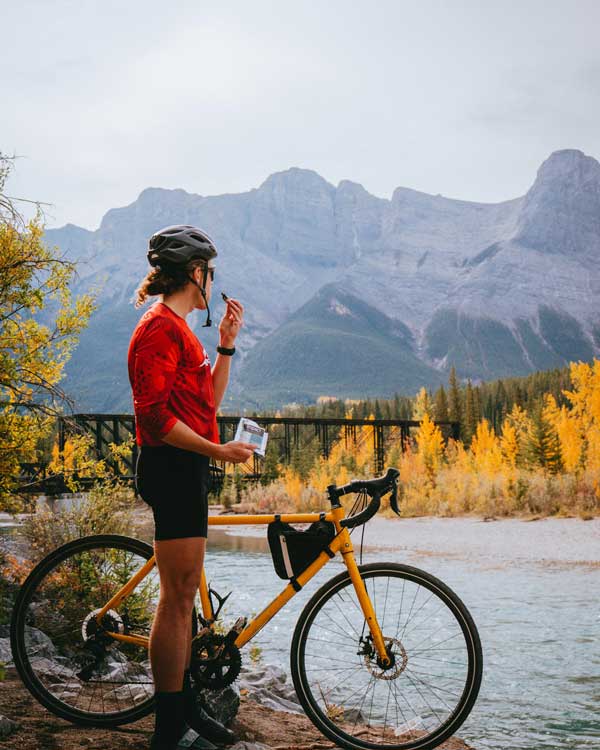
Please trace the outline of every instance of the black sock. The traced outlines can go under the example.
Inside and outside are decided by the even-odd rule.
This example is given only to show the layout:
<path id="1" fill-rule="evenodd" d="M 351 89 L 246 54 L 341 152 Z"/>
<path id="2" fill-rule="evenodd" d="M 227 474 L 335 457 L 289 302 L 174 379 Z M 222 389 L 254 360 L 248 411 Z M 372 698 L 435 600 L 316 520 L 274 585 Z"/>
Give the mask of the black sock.
<path id="1" fill-rule="evenodd" d="M 155 734 L 156 738 L 166 742 L 171 742 L 179 740 L 183 733 L 185 723 L 184 714 L 185 709 L 184 702 L 184 694 L 182 690 L 178 692 L 155 692 Z"/>
<path id="2" fill-rule="evenodd" d="M 189 669 L 184 670 L 183 687 L 185 713 L 195 710 L 197 698 L 196 692 L 193 686 Z"/>

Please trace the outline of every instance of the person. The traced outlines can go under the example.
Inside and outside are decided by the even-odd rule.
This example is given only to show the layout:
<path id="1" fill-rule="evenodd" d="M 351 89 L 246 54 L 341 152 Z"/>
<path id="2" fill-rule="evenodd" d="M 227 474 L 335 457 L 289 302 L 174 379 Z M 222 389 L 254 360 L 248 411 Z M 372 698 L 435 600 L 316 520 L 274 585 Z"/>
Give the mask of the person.
<path id="1" fill-rule="evenodd" d="M 174 750 L 179 747 L 208 748 L 235 742 L 235 734 L 211 717 L 197 702 L 190 675 L 192 611 L 203 565 L 207 539 L 209 459 L 239 463 L 250 459 L 254 446 L 238 440 L 220 444 L 215 415 L 228 384 L 233 346 L 243 322 L 243 306 L 238 300 L 228 297 L 226 310 L 219 324 L 218 352 L 213 369 L 206 351 L 185 320 L 193 309 L 207 309 L 207 324 L 211 325 L 209 305 L 217 255 L 215 244 L 205 232 L 188 224 L 164 228 L 150 237 L 147 258 L 152 267 L 136 291 L 135 307 L 140 307 L 150 295 L 161 297 L 143 314 L 134 329 L 128 349 L 128 371 L 133 396 L 138 452 L 135 470 L 136 490 L 152 508 L 155 528 L 154 547 L 160 582 L 160 595 L 149 639 L 149 654 L 155 686 L 155 727 L 150 750 Z"/>

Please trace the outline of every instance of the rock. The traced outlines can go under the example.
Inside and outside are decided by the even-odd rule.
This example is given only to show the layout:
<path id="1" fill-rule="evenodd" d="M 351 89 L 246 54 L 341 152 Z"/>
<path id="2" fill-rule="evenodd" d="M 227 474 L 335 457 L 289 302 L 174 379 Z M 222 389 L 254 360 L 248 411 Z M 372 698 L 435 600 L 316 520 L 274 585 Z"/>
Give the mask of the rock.
<path id="1" fill-rule="evenodd" d="M 294 688 L 288 681 L 286 671 L 275 665 L 257 665 L 259 666 L 243 667 L 239 681 L 240 689 L 247 691 L 248 698 L 271 709 L 276 710 L 302 714 L 303 710 L 298 701 Z"/>
<path id="2" fill-rule="evenodd" d="M 235 684 L 218 691 L 204 690 L 199 691 L 199 701 L 204 710 L 221 723 L 227 726 L 235 717 L 239 709 L 240 701 L 240 697 L 239 688 Z"/>
<path id="3" fill-rule="evenodd" d="M 61 683 L 73 682 L 77 679 L 74 670 L 61 663 L 45 657 L 35 657 L 30 660 L 32 669 L 38 676 L 42 676 L 48 678 L 52 678 Z"/>
<path id="4" fill-rule="evenodd" d="M 0 638 L 0 662 L 7 666 L 12 665 L 12 653 L 10 645 L 10 638 Z"/>
<path id="5" fill-rule="evenodd" d="M 114 693 L 117 700 L 129 701 L 133 700 L 134 703 L 139 703 L 144 701 L 153 696 L 154 692 L 153 684 L 143 684 L 130 683 L 115 688 Z"/>
<path id="6" fill-rule="evenodd" d="M 261 743 L 257 742 L 240 741 L 234 745 L 229 747 L 229 750 L 270 750 L 270 747 Z"/>
<path id="7" fill-rule="evenodd" d="M 50 637 L 40 630 L 32 627 L 26 626 L 25 630 L 26 632 L 25 639 L 27 651 L 29 657 L 36 656 L 49 658 L 50 659 L 56 656 L 57 650 Z"/>
<path id="8" fill-rule="evenodd" d="M 0 716 L 0 741 L 6 738 L 16 731 L 20 727 L 17 723 L 1 715 Z"/>

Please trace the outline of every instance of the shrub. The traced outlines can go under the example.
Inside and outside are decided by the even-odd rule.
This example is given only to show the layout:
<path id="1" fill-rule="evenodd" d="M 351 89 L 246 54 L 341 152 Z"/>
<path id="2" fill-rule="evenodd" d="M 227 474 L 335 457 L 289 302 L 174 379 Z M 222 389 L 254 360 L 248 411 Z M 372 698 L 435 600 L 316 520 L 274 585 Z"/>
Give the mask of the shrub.
<path id="1" fill-rule="evenodd" d="M 81 500 L 75 500 L 72 509 L 53 511 L 49 509 L 40 510 L 25 520 L 22 526 L 22 532 L 30 547 L 30 559 L 36 562 L 58 547 L 74 539 L 95 534 L 116 534 L 131 535 L 133 527 L 133 491 L 126 483 L 115 478 L 105 478 L 95 484 Z"/>

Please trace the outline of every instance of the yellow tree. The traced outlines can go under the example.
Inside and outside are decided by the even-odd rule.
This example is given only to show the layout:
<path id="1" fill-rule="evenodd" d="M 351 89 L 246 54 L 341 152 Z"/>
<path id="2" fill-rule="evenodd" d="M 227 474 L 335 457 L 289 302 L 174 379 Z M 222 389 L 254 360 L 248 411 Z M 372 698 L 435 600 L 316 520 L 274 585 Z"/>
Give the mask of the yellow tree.
<path id="1" fill-rule="evenodd" d="M 600 471 L 600 360 L 594 359 L 593 366 L 582 362 L 570 364 L 571 380 L 573 384 L 573 390 L 564 392 L 571 403 L 571 414 L 580 425 L 584 439 L 585 468 L 592 471 Z"/>
<path id="2" fill-rule="evenodd" d="M 433 416 L 433 407 L 428 392 L 425 387 L 422 387 L 415 398 L 413 409 L 413 419 L 419 421 L 423 419 L 426 414 L 429 418 Z"/>
<path id="3" fill-rule="evenodd" d="M 14 509 L 19 506 L 15 496 L 15 478 L 19 472 L 19 462 L 38 460 L 37 448 L 39 441 L 48 435 L 56 419 L 70 400 L 58 385 L 70 355 L 95 306 L 93 296 L 88 293 L 73 300 L 69 285 L 75 273 L 75 265 L 44 245 L 40 211 L 30 222 L 23 221 L 4 192 L 5 181 L 10 171 L 11 161 L 0 154 L 0 509 Z M 43 310 L 49 300 L 53 302 L 53 323 L 51 327 L 38 321 L 35 316 Z"/>
<path id="4" fill-rule="evenodd" d="M 519 446 L 516 427 L 507 420 L 505 420 L 502 429 L 502 435 L 500 439 L 500 447 L 502 455 L 506 463 L 512 468 L 516 468 L 519 452 Z"/>
<path id="5" fill-rule="evenodd" d="M 444 450 L 444 443 L 442 434 L 440 429 L 432 420 L 426 412 L 422 419 L 416 435 L 416 441 L 418 448 L 418 454 L 429 476 L 433 477 L 440 467 L 442 462 Z"/>
<path id="6" fill-rule="evenodd" d="M 482 419 L 477 426 L 475 434 L 472 439 L 470 448 L 476 470 L 491 475 L 499 473 L 502 469 L 503 460 L 501 447 L 499 441 L 489 423 L 486 419 Z"/>
<path id="7" fill-rule="evenodd" d="M 585 429 L 581 419 L 574 411 L 569 409 L 564 405 L 559 408 L 553 395 L 546 394 L 544 402 L 544 416 L 558 434 L 560 445 L 562 461 L 565 471 L 572 473 L 578 473 L 583 467 L 585 440 Z"/>

